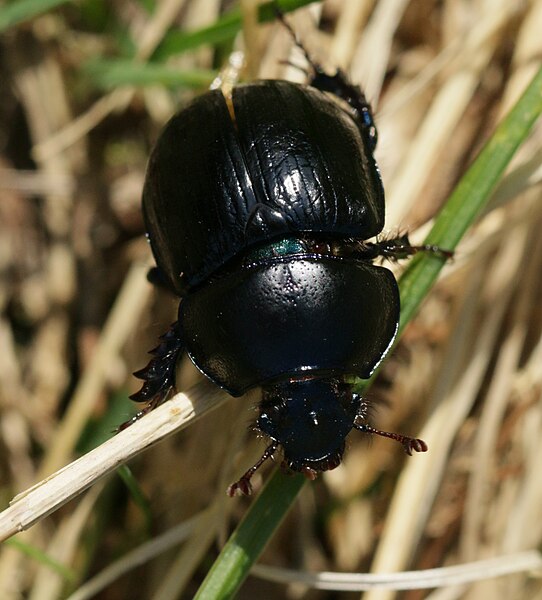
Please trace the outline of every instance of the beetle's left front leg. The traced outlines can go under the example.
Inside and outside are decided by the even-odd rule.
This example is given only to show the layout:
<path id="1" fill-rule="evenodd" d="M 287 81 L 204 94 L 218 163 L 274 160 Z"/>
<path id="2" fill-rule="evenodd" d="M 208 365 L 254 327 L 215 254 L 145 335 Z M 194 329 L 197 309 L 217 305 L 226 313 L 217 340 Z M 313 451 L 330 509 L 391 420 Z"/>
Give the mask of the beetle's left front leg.
<path id="1" fill-rule="evenodd" d="M 435 245 L 412 245 L 407 234 L 393 238 L 387 239 L 381 239 L 374 242 L 363 242 L 362 246 L 353 253 L 358 257 L 364 259 L 375 259 L 379 257 L 385 258 L 394 261 L 405 259 L 419 252 L 426 252 L 447 260 L 453 258 L 454 252 Z"/>

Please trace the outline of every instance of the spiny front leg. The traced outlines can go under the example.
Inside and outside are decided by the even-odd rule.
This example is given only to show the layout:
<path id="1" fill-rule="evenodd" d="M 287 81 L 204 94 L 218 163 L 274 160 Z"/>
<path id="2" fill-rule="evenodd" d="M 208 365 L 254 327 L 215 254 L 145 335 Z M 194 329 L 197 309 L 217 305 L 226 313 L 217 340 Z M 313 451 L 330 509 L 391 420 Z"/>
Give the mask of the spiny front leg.
<path id="1" fill-rule="evenodd" d="M 166 333 L 161 336 L 159 345 L 148 352 L 154 356 L 144 368 L 134 373 L 134 376 L 144 381 L 143 385 L 139 391 L 131 395 L 130 399 L 139 402 L 147 402 L 147 405 L 129 420 L 120 426 L 119 430 L 124 429 L 158 406 L 166 399 L 169 392 L 175 385 L 175 376 L 177 362 L 184 348 L 181 336 L 179 322 L 174 322 Z"/>

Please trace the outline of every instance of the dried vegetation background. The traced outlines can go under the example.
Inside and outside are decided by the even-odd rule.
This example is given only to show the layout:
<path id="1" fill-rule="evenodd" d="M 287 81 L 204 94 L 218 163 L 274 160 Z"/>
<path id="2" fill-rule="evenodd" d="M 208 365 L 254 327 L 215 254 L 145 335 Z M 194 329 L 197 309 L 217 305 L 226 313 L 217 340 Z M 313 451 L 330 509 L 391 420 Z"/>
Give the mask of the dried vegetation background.
<path id="1" fill-rule="evenodd" d="M 134 410 L 127 396 L 138 388 L 130 372 L 144 365 L 147 351 L 175 316 L 176 301 L 146 283 L 145 272 L 150 258 L 139 207 L 146 158 L 163 122 L 199 90 L 160 86 L 103 88 L 85 63 L 100 56 L 122 56 L 130 48 L 138 65 L 148 60 L 170 27 L 191 31 L 215 22 L 226 7 L 216 0 L 141 2 L 122 0 L 72 3 L 3 32 L 0 49 L 0 496 L 2 509 L 16 495 L 105 439 Z M 377 406 L 376 421 L 380 427 L 417 435 L 429 442 L 429 453 L 407 458 L 388 441 L 352 434 L 343 466 L 309 485 L 261 558 L 262 564 L 312 571 L 391 571 L 437 567 L 538 548 L 542 542 L 542 266 L 541 129 L 524 146 L 494 196 L 490 209 L 471 231 L 369 393 Z M 495 0 L 331 0 L 297 12 L 291 22 L 311 52 L 325 67 L 343 66 L 375 103 L 380 137 L 377 154 L 387 192 L 387 229 L 408 229 L 417 241 L 478 149 L 530 79 L 542 55 L 542 1 Z M 246 510 L 248 500 L 228 500 L 224 489 L 262 451 L 263 443 L 247 433 L 257 395 L 244 400 L 231 400 L 129 463 L 138 485 L 135 491 L 128 474 L 110 476 L 3 548 L 0 557 L 0 598 L 54 599 L 191 598 L 228 533 Z M 429 591 L 367 592 L 365 600 L 458 598 L 504 600 L 542 598 L 542 585 L 534 573 L 524 573 L 464 587 Z M 303 74 L 280 61 L 303 62 L 286 32 L 275 24 L 256 29 L 246 20 L 250 70 L 259 77 L 299 78 Z M 310 590 L 298 584 L 276 584 L 251 576 L 238 597 L 330 599 L 355 597 L 346 593 Z M 209 44 L 169 60 L 173 67 L 200 71 L 203 79 L 226 60 L 230 47 L 221 43 L 215 50 Z M 187 364 L 182 371 L 183 385 L 190 386 L 198 375 Z M 78 588 L 92 577 L 103 578 L 94 588 Z"/>

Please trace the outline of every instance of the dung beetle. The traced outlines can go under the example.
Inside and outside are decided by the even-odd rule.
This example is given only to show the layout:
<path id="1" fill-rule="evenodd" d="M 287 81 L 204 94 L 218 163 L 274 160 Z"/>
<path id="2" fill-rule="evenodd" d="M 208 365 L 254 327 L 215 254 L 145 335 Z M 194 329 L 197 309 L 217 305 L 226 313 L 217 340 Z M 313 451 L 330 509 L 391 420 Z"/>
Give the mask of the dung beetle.
<path id="1" fill-rule="evenodd" d="M 352 390 L 355 376 L 367 380 L 389 350 L 398 328 L 400 306 L 398 285 L 391 271 L 372 262 L 379 257 L 402 259 L 422 249 L 450 256 L 439 248 L 411 245 L 407 236 L 367 242 L 382 231 L 384 223 L 384 189 L 374 156 L 377 134 L 370 105 L 359 87 L 352 84 L 341 70 L 331 76 L 307 56 L 312 73 L 307 86 L 276 79 L 235 86 L 228 95 L 217 89 L 200 96 L 173 117 L 164 128 L 149 160 L 143 194 L 143 211 L 148 237 L 157 265 L 154 274 L 181 298 L 177 320 L 162 337 L 148 366 L 134 374 L 145 383 L 131 398 L 148 404 L 132 420 L 137 419 L 162 402 L 174 386 L 177 360 L 184 351 L 206 377 L 235 397 L 259 385 L 263 391 L 255 429 L 271 441 L 260 460 L 227 490 L 229 495 L 251 493 L 250 479 L 258 467 L 281 447 L 284 467 L 314 479 L 318 472 L 333 469 L 341 463 L 346 437 L 352 428 L 398 440 L 409 454 L 428 450 L 423 440 L 374 429 L 367 421 L 368 403 Z"/>

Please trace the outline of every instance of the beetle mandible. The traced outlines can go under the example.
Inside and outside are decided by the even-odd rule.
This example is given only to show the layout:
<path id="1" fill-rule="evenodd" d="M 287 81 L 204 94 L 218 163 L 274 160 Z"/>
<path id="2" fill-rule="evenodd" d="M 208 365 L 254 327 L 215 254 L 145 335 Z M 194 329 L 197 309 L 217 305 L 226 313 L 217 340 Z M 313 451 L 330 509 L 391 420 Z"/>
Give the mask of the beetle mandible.
<path id="1" fill-rule="evenodd" d="M 400 303 L 397 283 L 390 270 L 372 263 L 379 256 L 398 260 L 423 249 L 449 258 L 450 252 L 429 246 L 411 246 L 407 236 L 367 242 L 382 231 L 384 224 L 384 189 L 374 156 L 377 134 L 371 107 L 360 88 L 350 82 L 344 73 L 327 74 L 296 40 L 308 59 L 311 71 L 308 86 L 280 80 L 266 80 L 234 87 L 230 96 L 217 89 L 201 95 L 167 123 L 149 159 L 143 194 L 143 215 L 160 278 L 181 299 L 177 321 L 167 330 L 147 367 L 134 374 L 145 382 L 132 399 L 148 403 L 133 421 L 161 403 L 175 384 L 176 363 L 184 351 L 203 374 L 234 397 L 258 386 L 263 390 L 255 428 L 271 440 L 261 459 L 227 490 L 230 495 L 251 493 L 251 475 L 281 447 L 284 467 L 311 477 L 340 465 L 348 433 L 353 429 L 398 440 L 409 454 L 428 450 L 423 440 L 375 429 L 367 422 L 368 402 L 353 391 L 353 377 L 368 379 L 392 345 L 398 327 Z"/>

